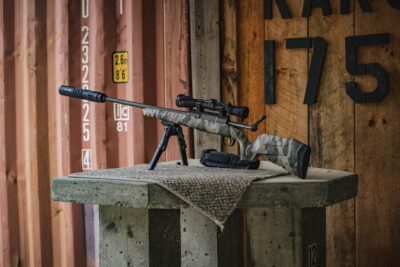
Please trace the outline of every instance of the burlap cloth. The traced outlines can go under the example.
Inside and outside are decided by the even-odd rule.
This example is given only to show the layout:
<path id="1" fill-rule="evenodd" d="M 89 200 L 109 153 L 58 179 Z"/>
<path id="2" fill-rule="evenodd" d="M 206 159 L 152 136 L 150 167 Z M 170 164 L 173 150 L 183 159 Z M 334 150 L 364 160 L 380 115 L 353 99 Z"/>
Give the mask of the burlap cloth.
<path id="1" fill-rule="evenodd" d="M 158 164 L 154 171 L 149 171 L 147 164 L 124 168 L 108 169 L 104 169 L 71 174 L 70 177 L 85 177 L 107 179 L 138 181 L 156 183 L 177 196 L 198 210 L 204 215 L 210 219 L 223 229 L 223 224 L 236 207 L 238 202 L 247 188 L 253 181 L 277 176 L 287 174 L 282 168 L 269 168 L 264 162 L 258 170 L 245 170 L 233 169 L 211 168 L 196 166 L 184 166 L 176 165 Z"/>

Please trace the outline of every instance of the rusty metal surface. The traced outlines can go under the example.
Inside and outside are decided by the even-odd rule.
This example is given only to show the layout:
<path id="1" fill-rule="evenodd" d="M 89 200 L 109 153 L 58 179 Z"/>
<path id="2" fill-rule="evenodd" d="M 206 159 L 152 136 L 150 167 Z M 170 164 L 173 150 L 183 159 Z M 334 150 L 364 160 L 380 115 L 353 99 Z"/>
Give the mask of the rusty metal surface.
<path id="1" fill-rule="evenodd" d="M 174 108 L 174 97 L 180 93 L 189 94 L 188 21 L 188 7 L 186 1 L 144 0 L 129 1 L 81 0 L 58 1 L 54 0 L 0 0 L 0 240 L 0 266 L 98 266 L 98 251 L 96 207 L 51 202 L 49 192 L 50 178 L 86 169 L 91 169 L 128 166 L 149 161 L 161 135 L 162 128 L 156 120 L 143 118 L 141 111 L 114 105 L 98 105 L 74 100 L 59 96 L 57 90 L 60 84 L 83 86 L 105 92 L 111 96 Z M 128 82 L 119 84 L 112 83 L 112 55 L 113 51 L 128 51 Z M 179 158 L 178 146 L 173 142 L 162 160 Z M 186 141 L 190 142 L 189 131 L 185 131 Z"/>

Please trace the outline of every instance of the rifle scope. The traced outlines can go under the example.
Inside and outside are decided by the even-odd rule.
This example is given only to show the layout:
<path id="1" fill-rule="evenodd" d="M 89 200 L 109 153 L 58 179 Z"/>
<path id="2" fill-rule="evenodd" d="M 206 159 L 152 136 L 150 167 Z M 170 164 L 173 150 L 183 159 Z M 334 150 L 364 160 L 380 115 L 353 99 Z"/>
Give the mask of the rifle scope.
<path id="1" fill-rule="evenodd" d="M 242 106 L 234 106 L 230 104 L 226 104 L 219 102 L 215 99 L 205 100 L 201 99 L 197 99 L 181 94 L 176 97 L 176 105 L 179 107 L 184 107 L 195 108 L 199 111 L 203 111 L 203 109 L 206 109 L 220 112 L 224 115 L 232 115 L 240 117 L 242 120 L 248 117 L 249 111 L 248 107 Z"/>

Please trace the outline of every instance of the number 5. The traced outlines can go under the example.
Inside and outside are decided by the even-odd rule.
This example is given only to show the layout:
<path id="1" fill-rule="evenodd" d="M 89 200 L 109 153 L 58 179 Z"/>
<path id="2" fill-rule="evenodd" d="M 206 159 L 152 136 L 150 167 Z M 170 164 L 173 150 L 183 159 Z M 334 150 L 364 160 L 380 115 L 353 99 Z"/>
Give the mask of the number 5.
<path id="1" fill-rule="evenodd" d="M 357 82 L 346 82 L 346 93 L 352 98 L 355 103 L 376 103 L 382 100 L 388 92 L 388 75 L 381 65 L 377 63 L 363 64 L 357 64 L 357 47 L 370 45 L 389 44 L 389 36 L 386 32 L 385 33 L 377 34 L 358 36 L 346 37 L 346 68 L 349 73 L 353 75 L 373 75 L 377 80 L 377 86 L 373 92 L 362 92 L 357 89 Z"/>

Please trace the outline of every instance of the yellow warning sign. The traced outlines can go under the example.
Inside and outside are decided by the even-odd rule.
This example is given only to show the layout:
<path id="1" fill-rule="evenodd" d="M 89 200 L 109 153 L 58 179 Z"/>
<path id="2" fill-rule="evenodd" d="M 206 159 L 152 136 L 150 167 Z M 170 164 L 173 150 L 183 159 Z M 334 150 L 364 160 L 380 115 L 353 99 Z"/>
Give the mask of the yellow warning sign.
<path id="1" fill-rule="evenodd" d="M 128 81 L 128 52 L 124 51 L 115 51 L 117 52 L 113 52 L 112 56 L 113 60 L 113 83 L 127 83 Z"/>

